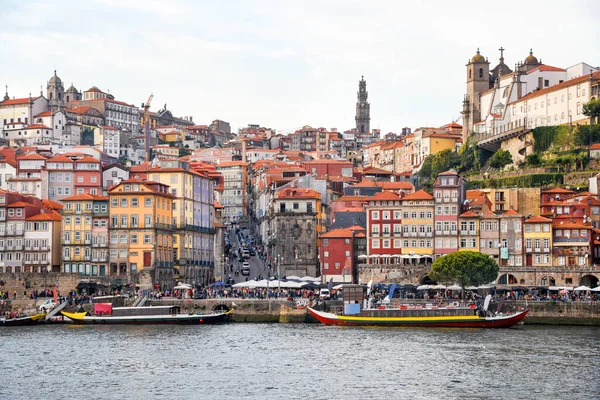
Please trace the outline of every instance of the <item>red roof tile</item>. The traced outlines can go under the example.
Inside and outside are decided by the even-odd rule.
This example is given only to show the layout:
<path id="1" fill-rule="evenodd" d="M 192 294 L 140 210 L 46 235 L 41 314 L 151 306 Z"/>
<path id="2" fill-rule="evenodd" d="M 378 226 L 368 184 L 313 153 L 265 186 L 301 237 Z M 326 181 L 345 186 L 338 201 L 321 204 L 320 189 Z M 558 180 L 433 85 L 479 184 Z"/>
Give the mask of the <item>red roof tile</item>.
<path id="1" fill-rule="evenodd" d="M 392 192 L 386 191 L 381 192 L 377 193 L 368 200 L 373 201 L 393 201 L 400 200 L 400 197 L 396 194 Z"/>
<path id="2" fill-rule="evenodd" d="M 403 202 L 405 200 L 433 200 L 433 196 L 425 191 L 425 190 L 422 189 L 415 192 L 416 193 L 409 194 L 403 197 L 402 198 Z"/>
<path id="3" fill-rule="evenodd" d="M 62 220 L 61 215 L 55 212 L 50 212 L 52 213 L 41 213 L 33 216 L 26 219 L 28 221 L 60 221 Z"/>
<path id="4" fill-rule="evenodd" d="M 547 218 L 540 216 L 534 216 L 525 220 L 525 223 L 551 223 L 552 221 L 552 219 Z"/>

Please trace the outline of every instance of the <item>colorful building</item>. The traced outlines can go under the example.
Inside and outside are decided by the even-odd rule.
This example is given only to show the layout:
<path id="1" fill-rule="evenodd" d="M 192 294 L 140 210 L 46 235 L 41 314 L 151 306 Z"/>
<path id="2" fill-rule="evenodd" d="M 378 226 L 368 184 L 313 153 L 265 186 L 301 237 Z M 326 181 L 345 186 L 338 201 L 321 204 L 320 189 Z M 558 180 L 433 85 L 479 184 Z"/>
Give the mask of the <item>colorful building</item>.
<path id="1" fill-rule="evenodd" d="M 365 229 L 358 226 L 354 226 L 346 229 L 335 229 L 320 235 L 319 258 L 321 265 L 321 274 L 324 282 L 328 282 L 331 278 L 335 282 L 340 282 L 349 283 L 356 282 L 357 271 L 355 267 L 359 260 L 359 256 L 364 256 Z"/>
<path id="2" fill-rule="evenodd" d="M 109 250 L 108 241 L 108 220 L 109 216 L 108 205 L 108 198 L 97 194 L 84 193 L 61 199 L 64 206 L 62 213 L 62 273 L 75 273 L 85 276 L 114 276 L 125 275 L 125 271 L 120 271 L 115 267 L 112 271 L 108 267 L 108 254 Z"/>
<path id="3" fill-rule="evenodd" d="M 132 281 L 136 274 L 145 270 L 148 271 L 157 287 L 164 288 L 170 288 L 174 286 L 174 279 L 175 273 L 173 251 L 173 196 L 170 192 L 168 185 L 136 178 L 122 181 L 108 191 L 109 199 L 110 271 L 117 270 L 119 275 L 127 276 Z"/>
<path id="4" fill-rule="evenodd" d="M 439 174 L 434 183 L 433 188 L 433 193 L 435 200 L 435 253 L 435 258 L 458 250 L 458 217 L 461 213 L 462 208 L 466 195 L 466 181 L 453 170 Z"/>
<path id="5" fill-rule="evenodd" d="M 400 259 L 402 254 L 402 243 L 396 236 L 402 224 L 402 208 L 400 198 L 397 194 L 389 192 L 381 192 L 374 195 L 365 206 L 367 229 L 367 253 L 372 264 L 389 264 Z"/>
<path id="6" fill-rule="evenodd" d="M 401 244 L 404 264 L 417 264 L 423 262 L 431 262 L 433 257 L 433 251 L 434 203 L 434 197 L 430 194 L 423 190 L 418 191 L 401 198 L 402 210 L 402 215 L 401 224 L 395 224 L 393 228 L 394 242 L 394 246 Z"/>

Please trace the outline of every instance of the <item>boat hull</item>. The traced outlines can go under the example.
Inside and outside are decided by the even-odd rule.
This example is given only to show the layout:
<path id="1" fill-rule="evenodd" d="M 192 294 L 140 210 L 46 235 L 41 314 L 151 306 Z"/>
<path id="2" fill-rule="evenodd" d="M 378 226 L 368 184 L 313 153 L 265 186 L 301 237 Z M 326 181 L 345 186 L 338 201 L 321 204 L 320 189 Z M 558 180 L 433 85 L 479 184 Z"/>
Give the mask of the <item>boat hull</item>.
<path id="1" fill-rule="evenodd" d="M 207 314 L 203 315 L 196 314 L 192 315 L 185 314 L 171 315 L 128 316 L 119 317 L 105 316 L 86 316 L 85 313 L 77 313 L 61 312 L 64 316 L 70 319 L 76 324 L 96 325 L 123 324 L 135 325 L 158 324 L 192 325 L 211 324 L 224 322 L 230 318 L 232 310 L 224 313 Z"/>
<path id="2" fill-rule="evenodd" d="M 309 313 L 322 323 L 326 325 L 353 326 L 366 326 L 377 327 L 381 326 L 390 327 L 402 327 L 406 326 L 425 327 L 466 328 L 508 328 L 517 324 L 523 320 L 527 314 L 529 310 L 525 310 L 515 314 L 507 316 L 489 317 L 467 316 L 436 316 L 414 317 L 376 317 L 354 316 L 345 316 L 328 313 L 315 310 L 309 307 Z"/>
<path id="3" fill-rule="evenodd" d="M 0 326 L 7 326 L 5 327 L 14 326 L 23 326 L 34 325 L 45 318 L 45 314 L 36 314 L 31 316 L 8 319 L 4 319 L 0 320 Z"/>

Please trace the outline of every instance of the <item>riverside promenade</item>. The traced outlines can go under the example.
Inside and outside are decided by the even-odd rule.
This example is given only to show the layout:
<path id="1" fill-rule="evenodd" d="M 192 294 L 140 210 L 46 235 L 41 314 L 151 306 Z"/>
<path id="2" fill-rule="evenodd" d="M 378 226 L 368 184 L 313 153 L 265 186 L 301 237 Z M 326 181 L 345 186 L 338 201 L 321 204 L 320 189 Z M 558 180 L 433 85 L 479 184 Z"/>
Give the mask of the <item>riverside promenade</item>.
<path id="1" fill-rule="evenodd" d="M 306 309 L 298 309 L 298 304 L 284 299 L 276 300 L 238 299 L 224 298 L 220 299 L 194 300 L 190 299 L 179 300 L 175 299 L 165 299 L 150 301 L 146 305 L 179 305 L 190 312 L 197 312 L 211 309 L 213 305 L 222 303 L 234 308 L 233 322 L 256 322 L 311 323 L 317 321 L 309 315 Z M 525 301 L 506 301 L 505 307 L 520 309 L 529 308 L 530 312 L 525 320 L 525 324 L 556 325 L 575 325 L 600 326 L 600 303 L 592 304 L 585 302 Z M 328 307 L 342 306 L 342 300 L 320 301 Z"/>

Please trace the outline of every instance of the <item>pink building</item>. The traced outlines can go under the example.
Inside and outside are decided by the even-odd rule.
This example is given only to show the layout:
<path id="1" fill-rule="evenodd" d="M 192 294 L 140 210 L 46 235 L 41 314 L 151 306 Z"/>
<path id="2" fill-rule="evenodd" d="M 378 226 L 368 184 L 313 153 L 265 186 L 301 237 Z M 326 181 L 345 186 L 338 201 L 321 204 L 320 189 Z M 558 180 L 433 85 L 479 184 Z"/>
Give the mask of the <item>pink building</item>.
<path id="1" fill-rule="evenodd" d="M 456 171 L 451 170 L 439 174 L 433 186 L 433 193 L 435 201 L 435 211 L 434 215 L 435 231 L 435 243 L 434 254 L 436 258 L 442 255 L 448 254 L 458 250 L 458 217 L 462 213 L 461 209 L 466 197 L 466 182 Z"/>
<path id="2" fill-rule="evenodd" d="M 96 195 L 102 194 L 102 181 L 101 177 L 102 173 L 100 161 L 90 156 L 87 156 L 75 161 L 75 176 L 74 185 L 76 194 L 81 194 L 86 193 Z"/>

